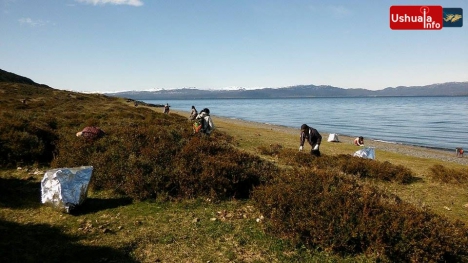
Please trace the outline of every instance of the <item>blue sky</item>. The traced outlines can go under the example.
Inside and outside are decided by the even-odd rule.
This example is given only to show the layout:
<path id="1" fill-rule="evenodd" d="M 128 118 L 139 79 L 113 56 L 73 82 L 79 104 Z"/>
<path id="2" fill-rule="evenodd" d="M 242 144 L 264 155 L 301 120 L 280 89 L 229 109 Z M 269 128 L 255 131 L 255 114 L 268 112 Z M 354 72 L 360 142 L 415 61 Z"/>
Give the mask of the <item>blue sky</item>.
<path id="1" fill-rule="evenodd" d="M 468 13 L 468 0 L 386 1 L 368 0 L 364 1 L 248 0 L 0 0 L 0 69 L 18 74 L 58 89 L 86 92 L 102 92 L 134 90 L 170 89 L 188 87 L 203 89 L 282 87 L 296 85 L 330 85 L 345 88 L 363 88 L 373 90 L 399 86 L 423 85 L 455 81 L 468 81 L 468 18 L 463 28 L 445 28 L 439 31 L 407 30 L 391 30 L 389 26 L 389 8 L 393 5 L 441 5 L 445 7 L 462 7 Z"/>

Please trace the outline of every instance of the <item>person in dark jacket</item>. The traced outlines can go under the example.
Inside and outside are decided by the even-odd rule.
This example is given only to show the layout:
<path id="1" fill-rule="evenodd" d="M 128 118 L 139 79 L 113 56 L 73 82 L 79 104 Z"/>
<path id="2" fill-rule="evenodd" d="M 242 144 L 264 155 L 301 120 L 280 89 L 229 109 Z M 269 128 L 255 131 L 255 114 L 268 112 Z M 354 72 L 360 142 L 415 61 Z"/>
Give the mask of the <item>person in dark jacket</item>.
<path id="1" fill-rule="evenodd" d="M 170 107 L 167 102 L 166 105 L 164 107 L 164 114 L 169 114 L 170 110 Z"/>
<path id="2" fill-rule="evenodd" d="M 319 132 L 315 129 L 311 127 L 310 128 L 307 124 L 303 124 L 301 127 L 300 144 L 299 151 L 303 150 L 304 143 L 306 139 L 311 146 L 312 147 L 311 154 L 316 156 L 320 156 L 320 152 L 319 147 L 321 143 L 322 139 L 322 137 Z"/>

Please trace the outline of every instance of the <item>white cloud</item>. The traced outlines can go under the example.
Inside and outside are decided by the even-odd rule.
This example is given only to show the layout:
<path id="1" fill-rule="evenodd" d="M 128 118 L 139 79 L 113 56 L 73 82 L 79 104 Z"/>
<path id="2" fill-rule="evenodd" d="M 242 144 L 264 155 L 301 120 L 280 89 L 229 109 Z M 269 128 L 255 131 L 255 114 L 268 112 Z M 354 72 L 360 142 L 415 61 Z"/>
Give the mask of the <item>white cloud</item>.
<path id="1" fill-rule="evenodd" d="M 88 4 L 99 5 L 111 4 L 116 5 L 123 5 L 138 6 L 142 6 L 143 4 L 144 3 L 140 0 L 75 0 L 75 1 Z"/>
<path id="2" fill-rule="evenodd" d="M 30 18 L 20 18 L 18 21 L 23 25 L 28 25 L 32 27 L 41 26 L 43 26 L 48 23 L 41 20 L 34 20 Z"/>

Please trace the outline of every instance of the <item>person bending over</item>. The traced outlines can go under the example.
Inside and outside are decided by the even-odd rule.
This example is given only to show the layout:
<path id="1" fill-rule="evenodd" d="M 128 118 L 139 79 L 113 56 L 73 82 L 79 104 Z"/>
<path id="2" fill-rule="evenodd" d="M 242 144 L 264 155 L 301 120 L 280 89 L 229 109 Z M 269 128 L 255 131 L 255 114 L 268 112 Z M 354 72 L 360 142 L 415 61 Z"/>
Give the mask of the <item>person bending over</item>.
<path id="1" fill-rule="evenodd" d="M 198 118 L 201 122 L 201 128 L 200 132 L 208 136 L 210 135 L 215 128 L 214 124 L 210 115 L 210 111 L 207 107 L 200 112 L 196 118 L 197 120 Z"/>
<path id="2" fill-rule="evenodd" d="M 315 129 L 311 127 L 310 128 L 307 124 L 303 124 L 301 127 L 300 142 L 299 152 L 303 150 L 304 143 L 306 139 L 311 146 L 312 147 L 311 152 L 312 155 L 318 156 L 322 155 L 320 153 L 319 147 L 321 143 L 322 139 L 322 137 L 319 132 Z"/>
<path id="3" fill-rule="evenodd" d="M 354 139 L 354 144 L 357 146 L 364 146 L 364 138 L 361 136 L 358 137 Z"/>

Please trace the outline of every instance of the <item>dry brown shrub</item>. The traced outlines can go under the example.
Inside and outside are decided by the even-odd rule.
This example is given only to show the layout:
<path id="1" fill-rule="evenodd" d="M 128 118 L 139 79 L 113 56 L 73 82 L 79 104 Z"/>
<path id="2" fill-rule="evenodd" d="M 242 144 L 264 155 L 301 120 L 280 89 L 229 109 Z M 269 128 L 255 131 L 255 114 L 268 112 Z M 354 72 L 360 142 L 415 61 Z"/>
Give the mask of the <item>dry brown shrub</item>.
<path id="1" fill-rule="evenodd" d="M 381 260 L 395 262 L 459 262 L 468 259 L 468 229 L 462 222 L 453 223 L 441 217 L 403 202 L 397 196 L 385 194 L 353 178 L 321 170 L 300 169 L 280 176 L 273 183 L 260 187 L 254 191 L 253 197 L 259 209 L 267 219 L 265 226 L 268 232 L 277 236 L 290 239 L 296 243 L 305 245 L 309 248 L 332 252 L 343 255 L 367 254 L 372 255 Z"/>
<path id="2" fill-rule="evenodd" d="M 414 175 L 412 171 L 404 166 L 392 164 L 388 162 L 382 162 L 375 160 L 366 159 L 343 154 L 331 156 L 322 154 L 320 158 L 304 152 L 300 152 L 290 149 L 283 149 L 278 152 L 279 159 L 282 163 L 296 167 L 305 167 L 337 171 L 363 178 L 367 178 L 376 179 L 384 181 L 392 181 L 402 183 L 408 183 L 412 182 Z"/>
<path id="3" fill-rule="evenodd" d="M 468 182 L 468 169 L 456 169 L 448 168 L 442 165 L 436 164 L 431 167 L 429 171 L 430 171 L 429 176 L 430 176 L 435 180 L 440 182 L 458 184 L 467 184 Z"/>

